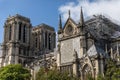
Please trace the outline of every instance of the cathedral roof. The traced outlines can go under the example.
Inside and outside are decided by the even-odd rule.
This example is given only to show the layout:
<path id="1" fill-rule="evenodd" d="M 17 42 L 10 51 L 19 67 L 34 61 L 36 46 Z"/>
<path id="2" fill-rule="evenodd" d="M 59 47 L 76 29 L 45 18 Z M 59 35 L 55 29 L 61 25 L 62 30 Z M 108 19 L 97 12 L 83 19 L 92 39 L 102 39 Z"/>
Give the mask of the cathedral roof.
<path id="1" fill-rule="evenodd" d="M 100 15 L 93 17 L 85 22 L 86 26 L 86 30 L 92 34 L 95 38 L 99 40 L 100 39 L 106 39 L 106 40 L 120 37 L 120 26 L 115 23 L 111 20 L 101 15 Z"/>
<path id="2" fill-rule="evenodd" d="M 54 28 L 44 23 L 42 23 L 38 25 L 34 27 L 33 26 L 33 30 L 39 29 L 42 28 L 46 28 L 50 30 L 54 31 Z"/>
<path id="3" fill-rule="evenodd" d="M 30 22 L 30 19 L 19 14 L 17 14 L 13 16 L 8 15 L 10 16 L 7 18 L 7 22 L 11 21 L 12 20 L 17 18 L 18 19 L 23 20 L 29 22 Z"/>

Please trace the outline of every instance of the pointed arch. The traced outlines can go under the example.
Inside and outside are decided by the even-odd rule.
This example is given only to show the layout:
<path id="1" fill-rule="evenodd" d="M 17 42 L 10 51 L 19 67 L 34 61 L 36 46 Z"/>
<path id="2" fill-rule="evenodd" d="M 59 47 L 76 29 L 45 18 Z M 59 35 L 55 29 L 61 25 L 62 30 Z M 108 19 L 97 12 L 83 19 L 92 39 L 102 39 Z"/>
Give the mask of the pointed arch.
<path id="1" fill-rule="evenodd" d="M 9 29 L 9 40 L 11 40 L 12 32 L 12 26 L 10 24 Z"/>
<path id="2" fill-rule="evenodd" d="M 82 72 L 83 80 L 87 80 L 88 75 L 89 76 L 92 76 L 92 69 L 89 64 L 85 64 L 82 70 Z"/>

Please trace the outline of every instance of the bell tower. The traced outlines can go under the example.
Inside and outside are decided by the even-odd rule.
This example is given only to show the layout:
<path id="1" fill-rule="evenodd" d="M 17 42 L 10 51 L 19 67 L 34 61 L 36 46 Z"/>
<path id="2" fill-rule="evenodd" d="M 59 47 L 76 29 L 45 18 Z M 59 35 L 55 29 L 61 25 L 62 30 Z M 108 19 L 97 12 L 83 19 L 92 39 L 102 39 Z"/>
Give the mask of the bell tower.
<path id="1" fill-rule="evenodd" d="M 28 57 L 30 52 L 30 44 L 31 40 L 30 42 L 31 38 L 30 40 L 31 36 L 31 27 L 32 29 L 31 24 L 29 18 L 24 17 L 20 15 L 16 14 L 15 16 L 9 16 L 6 21 L 4 25 L 4 36 L 3 49 L 4 61 L 3 59 L 4 66 L 10 64 L 17 64 L 19 63 L 24 65 L 26 62 L 26 57 Z"/>

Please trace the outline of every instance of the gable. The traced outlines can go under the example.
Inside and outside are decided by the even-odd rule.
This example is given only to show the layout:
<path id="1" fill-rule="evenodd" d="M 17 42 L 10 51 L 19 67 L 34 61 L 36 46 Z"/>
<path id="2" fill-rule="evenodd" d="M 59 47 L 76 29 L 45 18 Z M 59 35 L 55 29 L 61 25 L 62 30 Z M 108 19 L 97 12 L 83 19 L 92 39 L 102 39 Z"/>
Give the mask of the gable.
<path id="1" fill-rule="evenodd" d="M 70 18 L 69 17 L 65 24 L 63 28 L 63 32 L 64 36 L 68 36 L 72 35 L 76 32 L 77 28 L 77 24 Z"/>

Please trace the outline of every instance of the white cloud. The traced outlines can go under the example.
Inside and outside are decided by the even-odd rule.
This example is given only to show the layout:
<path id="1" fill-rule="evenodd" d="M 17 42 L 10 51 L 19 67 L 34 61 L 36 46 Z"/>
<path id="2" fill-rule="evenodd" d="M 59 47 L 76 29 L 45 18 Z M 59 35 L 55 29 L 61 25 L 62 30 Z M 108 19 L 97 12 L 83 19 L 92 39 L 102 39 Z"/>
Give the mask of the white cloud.
<path id="1" fill-rule="evenodd" d="M 83 8 L 84 16 L 87 17 L 91 16 L 95 14 L 95 15 L 98 14 L 107 15 L 114 19 L 118 21 L 120 21 L 120 0 L 95 0 L 91 2 L 90 0 L 77 0 L 77 2 L 72 2 L 66 3 L 66 4 L 59 7 L 59 11 L 61 15 L 62 13 L 63 22 L 65 22 L 68 17 L 68 10 L 71 10 L 71 17 L 76 21 L 80 20 L 79 19 L 80 13 L 80 7 L 82 6 Z"/>

